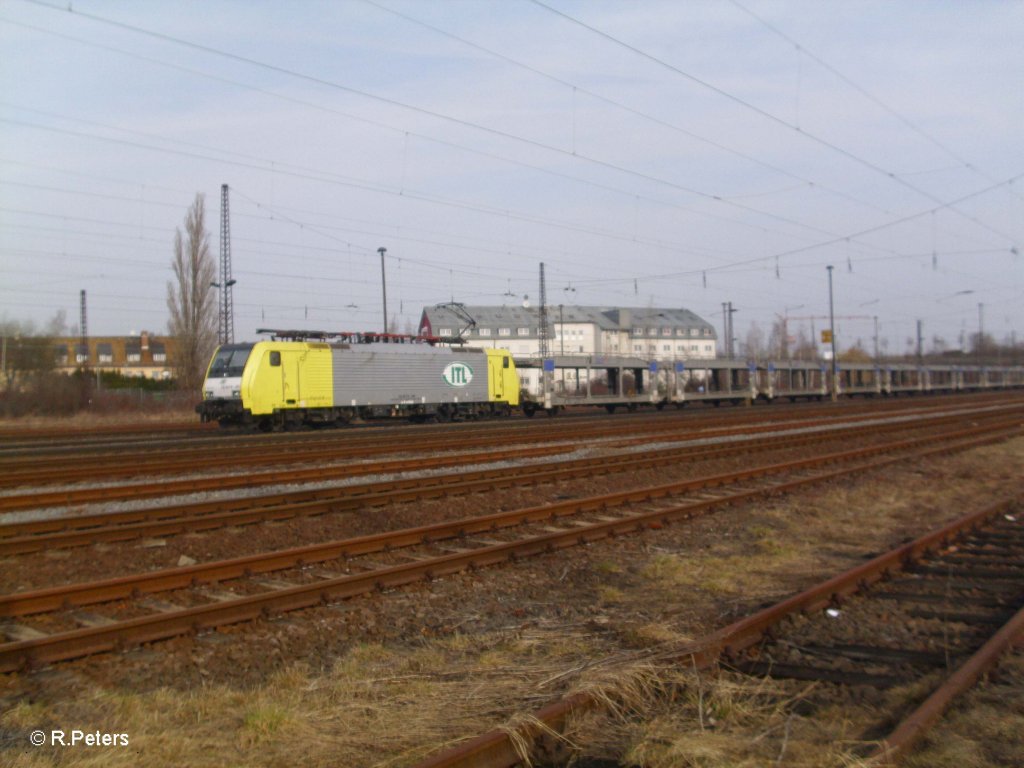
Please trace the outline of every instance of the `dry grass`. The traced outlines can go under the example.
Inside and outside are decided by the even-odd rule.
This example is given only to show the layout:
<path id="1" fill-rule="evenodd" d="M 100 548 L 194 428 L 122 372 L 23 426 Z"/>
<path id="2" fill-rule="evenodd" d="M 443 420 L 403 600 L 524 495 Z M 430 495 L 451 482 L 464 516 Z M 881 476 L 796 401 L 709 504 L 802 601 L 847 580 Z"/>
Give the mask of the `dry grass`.
<path id="1" fill-rule="evenodd" d="M 522 633 L 506 633 L 472 638 L 456 635 L 416 648 L 395 649 L 378 644 L 355 645 L 329 669 L 317 673 L 298 663 L 285 668 L 262 685 L 245 691 L 214 684 L 185 694 L 167 689 L 121 695 L 96 690 L 85 700 L 21 704 L 0 715 L 0 732 L 22 733 L 25 740 L 13 751 L 0 751 L 0 762 L 16 766 L 73 765 L 136 766 L 142 761 L 148 766 L 296 765 L 395 766 L 412 764 L 453 733 L 468 734 L 494 727 L 511 703 L 525 712 L 554 695 L 538 683 L 559 677 L 565 670 L 582 667 L 595 651 L 584 635 L 567 633 L 560 639 Z M 87 729 L 130 734 L 130 749 L 57 750 L 27 748 L 29 730 L 87 722 Z"/>
<path id="2" fill-rule="evenodd" d="M 17 418 L 0 418 L 0 429 L 12 431 L 40 429 L 58 429 L 71 431 L 112 426 L 156 424 L 180 424 L 184 426 L 193 426 L 198 424 L 198 419 L 192 407 L 155 406 L 152 410 L 133 410 L 111 413 L 98 413 L 83 411 L 70 415 L 61 416 L 28 415 Z"/>
<path id="3" fill-rule="evenodd" d="M 659 675 L 646 674 L 643 687 L 638 689 L 628 674 L 623 678 L 629 707 L 611 707 L 612 717 L 594 718 L 581 725 L 576 739 L 588 744 L 588 754 L 618 759 L 623 765 L 650 768 L 717 768 L 776 765 L 813 767 L 856 763 L 841 741 L 823 743 L 814 723 L 794 714 L 794 707 L 814 692 L 815 685 L 791 686 L 776 681 L 723 674 L 708 675 L 676 669 L 661 669 Z M 609 682 L 605 696 L 618 702 L 617 687 Z"/>

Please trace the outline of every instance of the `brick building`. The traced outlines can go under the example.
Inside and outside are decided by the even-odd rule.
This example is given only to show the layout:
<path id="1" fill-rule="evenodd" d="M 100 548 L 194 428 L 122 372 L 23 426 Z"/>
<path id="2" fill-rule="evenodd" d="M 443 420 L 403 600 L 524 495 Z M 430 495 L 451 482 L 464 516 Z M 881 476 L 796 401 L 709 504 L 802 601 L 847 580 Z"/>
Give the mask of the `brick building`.
<path id="1" fill-rule="evenodd" d="M 116 372 L 126 376 L 140 376 L 151 379 L 167 379 L 172 377 L 176 346 L 175 338 L 158 337 L 144 331 L 137 335 L 106 337 L 89 337 L 84 347 L 79 337 L 61 337 L 53 340 L 56 370 L 70 372 L 84 365 L 93 370 Z"/>

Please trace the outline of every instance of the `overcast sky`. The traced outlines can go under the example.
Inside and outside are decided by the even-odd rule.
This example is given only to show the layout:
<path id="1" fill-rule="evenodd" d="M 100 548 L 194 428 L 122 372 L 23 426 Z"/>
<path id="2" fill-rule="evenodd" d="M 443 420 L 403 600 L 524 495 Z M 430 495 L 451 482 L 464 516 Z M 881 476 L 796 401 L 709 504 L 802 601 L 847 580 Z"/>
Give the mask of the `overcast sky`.
<path id="1" fill-rule="evenodd" d="M 453 300 L 470 304 L 537 303 L 539 262 L 546 263 L 548 304 L 687 307 L 721 328 L 721 302 L 733 301 L 737 337 L 755 320 L 767 330 L 776 315 L 825 317 L 828 311 L 827 265 L 834 265 L 835 313 L 843 347 L 860 338 L 870 351 L 875 315 L 888 352 L 904 352 L 920 318 L 927 345 L 938 335 L 951 347 L 983 326 L 1000 341 L 1024 325 L 1024 4 L 1017 2 L 586 2 L 565 0 L 277 2 L 35 2 L 0 1 L 0 319 L 45 322 L 62 309 L 77 327 L 79 290 L 87 289 L 89 334 L 165 333 L 173 238 L 197 192 L 204 195 L 212 255 L 219 261 L 221 184 L 229 184 L 236 339 L 254 339 L 257 327 L 368 331 L 382 327 L 379 247 L 386 247 L 388 309 L 401 329 L 415 325 L 423 306 Z"/>

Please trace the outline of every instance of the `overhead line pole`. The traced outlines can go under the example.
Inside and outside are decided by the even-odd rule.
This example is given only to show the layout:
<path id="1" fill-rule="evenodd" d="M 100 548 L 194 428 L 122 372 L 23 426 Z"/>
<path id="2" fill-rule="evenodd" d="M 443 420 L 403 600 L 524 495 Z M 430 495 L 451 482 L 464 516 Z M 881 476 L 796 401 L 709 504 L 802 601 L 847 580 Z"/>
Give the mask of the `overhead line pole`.
<path id="1" fill-rule="evenodd" d="M 382 332 L 387 335 L 388 332 L 388 316 L 387 311 L 386 288 L 385 258 L 385 254 L 387 250 L 385 247 L 379 247 L 378 251 L 380 255 L 381 263 L 382 288 L 383 300 L 383 325 Z"/>
<path id="2" fill-rule="evenodd" d="M 831 392 L 831 399 L 835 402 L 838 398 L 837 363 L 836 350 L 837 350 L 834 319 L 833 288 L 832 277 L 834 268 L 831 264 L 827 266 L 828 276 L 829 300 L 829 314 L 831 345 L 831 369 L 832 373 Z"/>

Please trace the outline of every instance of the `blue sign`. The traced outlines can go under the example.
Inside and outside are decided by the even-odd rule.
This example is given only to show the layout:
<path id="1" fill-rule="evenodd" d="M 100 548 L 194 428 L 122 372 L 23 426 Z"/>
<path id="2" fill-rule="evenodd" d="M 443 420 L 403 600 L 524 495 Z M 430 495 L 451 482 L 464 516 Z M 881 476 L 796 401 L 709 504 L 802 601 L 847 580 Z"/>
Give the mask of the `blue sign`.
<path id="1" fill-rule="evenodd" d="M 555 372 L 555 361 L 552 359 L 543 359 L 543 370 L 546 372 Z"/>
<path id="2" fill-rule="evenodd" d="M 649 370 L 653 375 L 653 373 L 657 373 L 658 369 L 658 365 L 657 362 L 653 361 L 649 363 Z"/>
<path id="3" fill-rule="evenodd" d="M 681 373 L 685 371 L 685 363 L 677 361 L 675 364 L 675 373 Z"/>

